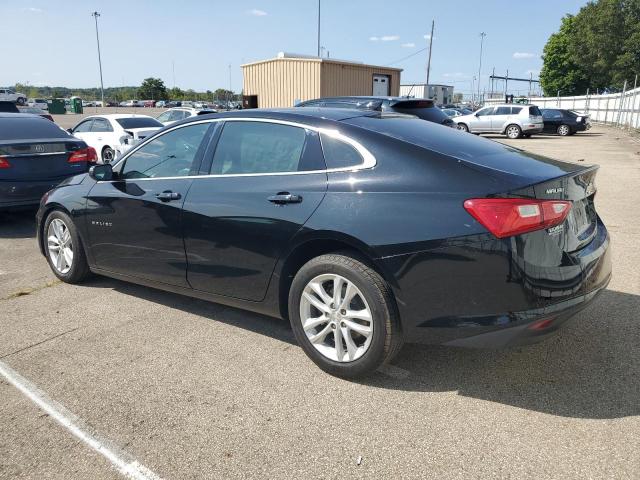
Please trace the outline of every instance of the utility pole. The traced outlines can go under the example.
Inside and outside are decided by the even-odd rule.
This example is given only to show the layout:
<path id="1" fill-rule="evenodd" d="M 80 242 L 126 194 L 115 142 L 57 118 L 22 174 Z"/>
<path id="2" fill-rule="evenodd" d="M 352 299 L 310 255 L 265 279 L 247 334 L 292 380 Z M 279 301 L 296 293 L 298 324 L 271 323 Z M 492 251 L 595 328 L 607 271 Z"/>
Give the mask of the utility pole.
<path id="1" fill-rule="evenodd" d="M 231 75 L 232 75 L 231 65 L 230 63 L 228 67 L 229 69 L 229 92 L 227 104 L 227 110 L 230 110 L 230 104 L 232 93 L 232 79 Z"/>
<path id="2" fill-rule="evenodd" d="M 320 41 L 320 36 L 321 16 L 321 0 L 318 0 L 318 13 L 317 20 L 318 24 L 317 27 L 317 55 L 319 58 L 321 53 L 320 48 L 321 50 Z"/>
<path id="3" fill-rule="evenodd" d="M 100 15 L 98 11 L 94 11 L 91 15 L 94 17 L 95 21 L 96 34 L 97 46 L 99 65 L 100 76 L 101 88 L 101 96 L 102 106 L 105 107 L 104 100 L 104 94 L 103 79 L 101 61 L 101 57 L 99 40 L 97 19 Z"/>
<path id="4" fill-rule="evenodd" d="M 172 68 L 173 82 L 173 86 L 174 90 L 176 88 L 175 75 L 175 62 L 176 61 L 172 60 Z"/>
<path id="5" fill-rule="evenodd" d="M 481 31 L 480 36 L 481 40 L 480 51 L 479 65 L 478 76 L 478 80 L 477 87 L 478 93 L 477 98 L 479 104 L 480 102 L 480 94 L 481 72 L 482 62 L 483 42 L 484 38 L 486 35 L 486 33 Z"/>
<path id="6" fill-rule="evenodd" d="M 431 33 L 429 41 L 429 50 L 427 68 L 426 81 L 427 85 L 429 85 L 430 75 L 430 68 L 432 52 L 432 45 L 434 30 L 434 26 L 435 22 L 436 21 L 432 20 L 432 24 Z"/>

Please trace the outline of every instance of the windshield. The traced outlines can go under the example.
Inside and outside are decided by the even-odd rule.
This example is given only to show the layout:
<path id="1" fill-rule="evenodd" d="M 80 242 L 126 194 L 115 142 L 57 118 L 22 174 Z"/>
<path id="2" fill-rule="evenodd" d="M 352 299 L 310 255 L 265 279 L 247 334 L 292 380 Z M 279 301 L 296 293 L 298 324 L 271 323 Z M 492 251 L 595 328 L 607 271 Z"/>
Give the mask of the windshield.
<path id="1" fill-rule="evenodd" d="M 154 127 L 163 127 L 163 124 L 157 120 L 153 118 L 139 117 L 133 117 L 129 118 L 121 118 L 116 120 L 121 127 L 125 129 L 145 128 Z"/>

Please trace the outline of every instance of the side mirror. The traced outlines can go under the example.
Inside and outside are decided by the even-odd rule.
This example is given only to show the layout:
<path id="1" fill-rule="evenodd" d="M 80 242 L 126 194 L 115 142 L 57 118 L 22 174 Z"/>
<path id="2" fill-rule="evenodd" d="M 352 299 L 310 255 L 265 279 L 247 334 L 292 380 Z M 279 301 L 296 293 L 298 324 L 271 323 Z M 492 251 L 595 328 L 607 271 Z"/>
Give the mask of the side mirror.
<path id="1" fill-rule="evenodd" d="M 69 128 L 65 130 L 70 134 L 73 134 L 73 129 L 71 128 Z"/>
<path id="2" fill-rule="evenodd" d="M 475 113 L 474 115 L 475 117 L 479 117 L 479 113 Z"/>
<path id="3" fill-rule="evenodd" d="M 111 164 L 102 164 L 98 165 L 90 166 L 89 173 L 90 177 L 97 181 L 111 181 L 114 177 L 114 175 Z"/>

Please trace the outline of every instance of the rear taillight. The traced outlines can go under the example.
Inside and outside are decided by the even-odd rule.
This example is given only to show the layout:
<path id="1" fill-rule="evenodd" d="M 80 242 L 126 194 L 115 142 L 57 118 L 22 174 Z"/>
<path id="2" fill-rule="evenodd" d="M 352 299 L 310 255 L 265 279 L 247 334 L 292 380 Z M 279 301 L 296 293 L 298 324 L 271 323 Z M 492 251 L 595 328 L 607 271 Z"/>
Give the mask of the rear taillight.
<path id="1" fill-rule="evenodd" d="M 68 163 L 78 163 L 82 162 L 95 163 L 98 159 L 96 150 L 92 147 L 88 147 L 86 148 L 77 150 L 72 153 L 68 159 Z"/>
<path id="2" fill-rule="evenodd" d="M 0 169 L 6 169 L 11 168 L 11 165 L 5 157 L 0 156 Z"/>
<path id="3" fill-rule="evenodd" d="M 493 198 L 468 199 L 464 203 L 464 208 L 480 223 L 498 238 L 503 238 L 537 230 L 549 228 L 562 223 L 566 218 L 571 208 L 571 202 L 555 200 L 540 200 Z"/>

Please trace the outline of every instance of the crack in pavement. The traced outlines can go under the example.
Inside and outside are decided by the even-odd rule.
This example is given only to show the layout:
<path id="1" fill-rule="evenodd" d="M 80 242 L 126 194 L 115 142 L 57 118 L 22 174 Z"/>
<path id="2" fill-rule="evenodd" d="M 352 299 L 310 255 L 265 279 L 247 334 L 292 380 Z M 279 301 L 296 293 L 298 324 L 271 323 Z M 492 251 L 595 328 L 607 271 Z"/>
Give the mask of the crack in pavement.
<path id="1" fill-rule="evenodd" d="M 60 279 L 58 279 L 51 281 L 39 286 L 33 287 L 26 287 L 16 291 L 12 293 L 5 297 L 0 298 L 0 301 L 10 300 L 16 298 L 23 296 L 29 295 L 36 292 L 62 283 Z"/>
<path id="2" fill-rule="evenodd" d="M 40 341 L 17 350 L 4 355 L 0 356 L 0 360 L 4 359 L 8 357 L 25 351 L 32 348 L 50 341 L 75 331 L 81 327 L 76 327 L 66 331 L 52 336 Z"/>

